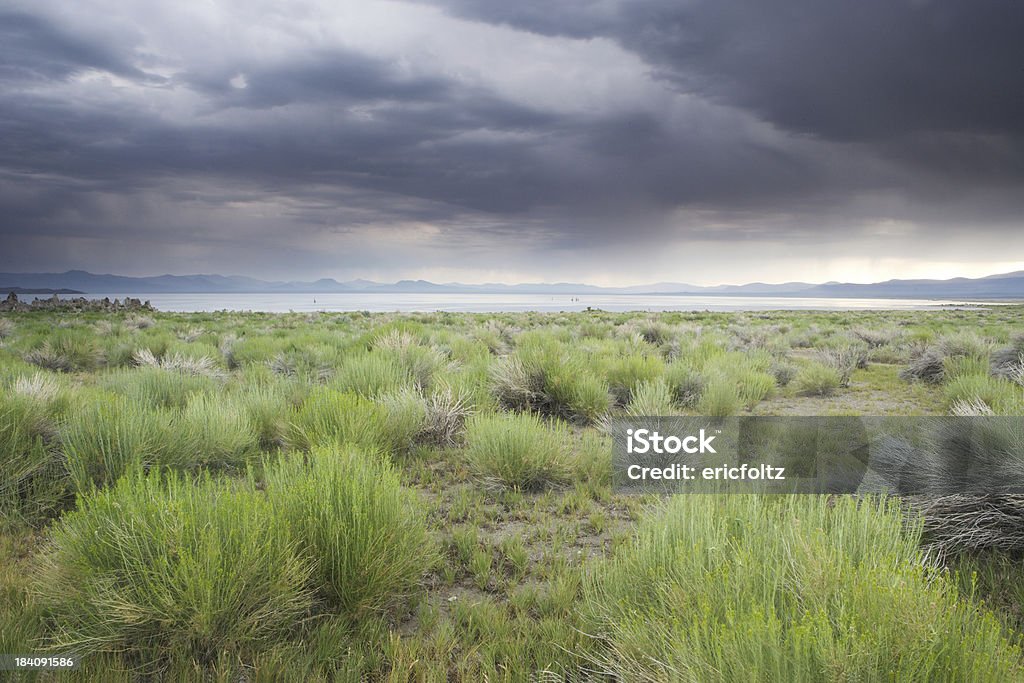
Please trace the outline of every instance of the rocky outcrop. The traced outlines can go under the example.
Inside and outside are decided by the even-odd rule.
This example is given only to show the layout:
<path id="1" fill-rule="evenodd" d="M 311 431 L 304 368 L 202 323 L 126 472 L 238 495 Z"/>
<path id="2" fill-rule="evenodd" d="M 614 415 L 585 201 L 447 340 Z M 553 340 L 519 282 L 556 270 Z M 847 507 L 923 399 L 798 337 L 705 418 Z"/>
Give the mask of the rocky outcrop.
<path id="1" fill-rule="evenodd" d="M 67 299 L 62 299 L 55 294 L 51 297 L 46 299 L 37 298 L 30 302 L 20 301 L 16 293 L 12 292 L 0 303 L 0 312 L 18 312 L 41 311 L 64 312 L 84 312 L 155 311 L 149 300 L 144 302 L 135 298 L 125 298 L 123 302 L 118 299 L 111 300 L 106 297 L 102 299 L 88 299 L 84 297 L 78 297 Z"/>

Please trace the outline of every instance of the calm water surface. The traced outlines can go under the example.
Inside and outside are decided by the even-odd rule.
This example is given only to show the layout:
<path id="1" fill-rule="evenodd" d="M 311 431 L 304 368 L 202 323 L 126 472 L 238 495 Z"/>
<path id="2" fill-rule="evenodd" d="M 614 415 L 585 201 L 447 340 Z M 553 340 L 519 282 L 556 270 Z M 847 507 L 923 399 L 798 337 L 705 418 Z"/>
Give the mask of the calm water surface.
<path id="1" fill-rule="evenodd" d="M 339 311 L 414 312 L 449 311 L 455 312 L 580 311 L 588 307 L 610 311 L 750 311 L 773 310 L 925 310 L 951 306 L 970 306 L 972 302 L 948 300 L 757 297 L 681 295 L 571 295 L 521 294 L 355 293 L 160 293 L 142 294 L 120 293 L 87 293 L 88 298 L 124 298 L 128 296 L 150 301 L 158 310 L 179 312 L 232 311 L 286 312 Z"/>

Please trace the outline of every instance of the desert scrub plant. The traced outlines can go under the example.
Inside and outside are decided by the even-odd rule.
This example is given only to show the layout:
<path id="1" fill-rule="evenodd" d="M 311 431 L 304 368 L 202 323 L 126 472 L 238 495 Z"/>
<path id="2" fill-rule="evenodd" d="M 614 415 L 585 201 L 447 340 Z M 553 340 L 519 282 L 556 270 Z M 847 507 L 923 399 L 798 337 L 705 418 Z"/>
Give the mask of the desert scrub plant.
<path id="1" fill-rule="evenodd" d="M 810 362 L 800 368 L 791 384 L 798 396 L 829 396 L 842 386 L 842 372 L 835 367 L 815 362 Z"/>
<path id="2" fill-rule="evenodd" d="M 101 355 L 95 341 L 91 336 L 75 333 L 61 331 L 48 337 L 38 346 L 25 354 L 25 360 L 44 369 L 66 373 L 94 370 L 101 362 Z"/>
<path id="3" fill-rule="evenodd" d="M 991 356 L 991 368 L 992 374 L 1010 379 L 1020 384 L 1024 384 L 1022 380 L 1024 376 L 1024 334 L 1017 334 L 1012 338 L 1009 346 L 1001 348 L 993 352 Z"/>
<path id="4" fill-rule="evenodd" d="M 158 368 L 170 372 L 188 375 L 208 377 L 212 379 L 224 379 L 225 373 L 217 364 L 212 356 L 202 355 L 187 355 L 179 352 L 169 353 L 158 359 L 149 349 L 144 348 L 135 352 L 133 359 L 133 364 L 140 367 Z"/>
<path id="5" fill-rule="evenodd" d="M 16 391 L 0 394 L 0 456 L 0 526 L 13 526 L 20 522 L 33 523 L 47 518 L 60 507 L 67 487 L 66 474 L 62 457 L 56 446 L 57 426 L 49 410 L 49 401 L 36 395 L 24 395 Z"/>
<path id="6" fill-rule="evenodd" d="M 982 374 L 964 374 L 953 379 L 946 384 L 943 391 L 947 403 L 950 407 L 960 401 L 975 402 L 979 401 L 990 407 L 996 414 L 1003 415 L 1019 414 L 1024 407 L 1024 394 L 1019 386 L 1003 378 L 992 376 L 986 372 Z"/>
<path id="7" fill-rule="evenodd" d="M 633 393 L 641 383 L 655 380 L 664 374 L 665 368 L 663 360 L 657 355 L 636 353 L 613 359 L 609 363 L 605 372 L 608 383 L 614 397 L 619 405 L 625 405 L 629 403 Z"/>
<path id="8" fill-rule="evenodd" d="M 287 417 L 293 405 L 285 387 L 277 383 L 264 383 L 253 385 L 247 385 L 233 398 L 249 418 L 255 431 L 259 447 L 265 451 L 285 445 L 288 426 Z"/>
<path id="9" fill-rule="evenodd" d="M 453 448 L 462 444 L 464 435 L 466 420 L 475 413 L 465 393 L 454 391 L 450 385 L 445 385 L 438 388 L 426 398 L 426 418 L 419 437 L 428 444 L 442 448 Z"/>
<path id="10" fill-rule="evenodd" d="M 866 345 L 849 344 L 835 347 L 819 349 L 816 354 L 818 362 L 835 370 L 838 374 L 840 382 L 839 386 L 843 388 L 848 387 L 853 373 L 856 369 L 866 368 L 868 363 L 868 350 Z"/>
<path id="11" fill-rule="evenodd" d="M 878 328 L 856 327 L 850 331 L 851 336 L 861 341 L 867 345 L 869 349 L 877 349 L 898 342 L 902 335 L 898 328 Z"/>
<path id="12" fill-rule="evenodd" d="M 117 397 L 99 396 L 70 417 L 61 429 L 61 445 L 73 490 L 79 493 L 98 487 L 110 485 L 123 475 L 136 468 L 148 469 L 162 464 L 172 430 L 170 414 Z"/>
<path id="13" fill-rule="evenodd" d="M 649 416 L 663 416 L 675 414 L 675 407 L 671 390 L 667 382 L 662 377 L 656 380 L 643 382 L 637 386 L 625 411 L 625 415 L 634 417 Z"/>
<path id="14" fill-rule="evenodd" d="M 693 367 L 689 362 L 678 360 L 667 365 L 665 370 L 664 379 L 668 385 L 674 402 L 677 406 L 685 408 L 694 406 L 700 398 L 706 386 L 706 380 L 703 374 Z"/>
<path id="15" fill-rule="evenodd" d="M 304 402 L 294 411 L 288 426 L 286 442 L 289 447 L 301 450 L 309 450 L 316 445 L 342 445 L 347 443 L 384 448 L 390 446 L 387 421 L 388 415 L 386 409 L 370 400 L 355 394 L 338 392 L 324 387 L 317 387 L 312 390 Z"/>
<path id="16" fill-rule="evenodd" d="M 775 379 L 776 384 L 780 387 L 785 387 L 789 385 L 798 374 L 799 368 L 794 364 L 782 359 L 777 359 L 770 365 L 770 372 Z"/>
<path id="17" fill-rule="evenodd" d="M 156 367 L 143 366 L 131 369 L 118 369 L 99 376 L 98 384 L 101 388 L 124 397 L 132 402 L 154 407 L 169 408 L 180 408 L 186 405 L 192 396 L 201 393 L 214 393 L 221 387 L 220 383 L 205 375 L 175 372 Z"/>
<path id="18" fill-rule="evenodd" d="M 499 405 L 509 410 L 520 411 L 533 411 L 585 424 L 594 423 L 610 409 L 610 399 L 607 388 L 598 377 L 588 371 L 582 359 L 575 357 L 564 358 L 562 350 L 556 347 L 524 349 L 510 356 L 501 357 L 491 366 L 490 377 L 492 392 Z"/>
<path id="19" fill-rule="evenodd" d="M 558 424 L 548 424 L 533 413 L 502 415 L 477 415 L 470 419 L 467 425 L 465 458 L 473 474 L 488 483 L 526 491 L 535 491 L 567 482 L 574 470 L 573 456 L 569 446 L 569 432 Z"/>
<path id="20" fill-rule="evenodd" d="M 946 380 L 946 369 L 950 359 L 965 358 L 988 359 L 992 348 L 988 342 L 973 332 L 960 332 L 960 333 L 944 335 L 933 344 L 919 351 L 911 360 L 910 364 L 900 373 L 900 377 L 908 381 L 921 381 L 938 384 Z"/>
<path id="21" fill-rule="evenodd" d="M 712 417 L 726 417 L 736 414 L 743 405 L 736 382 L 726 375 L 716 373 L 710 376 L 702 394 L 696 405 L 696 411 L 701 415 Z"/>
<path id="22" fill-rule="evenodd" d="M 134 475 L 123 478 L 116 486 L 80 497 L 78 509 L 63 516 L 53 530 L 43 554 L 36 592 L 47 607 L 51 626 L 46 644 L 55 651 L 89 654 L 118 653 L 141 671 L 158 671 L 167 657 L 177 653 L 206 666 L 224 653 L 244 659 L 267 645 L 288 637 L 312 606 L 312 561 L 300 555 L 285 520 L 273 514 L 266 498 L 234 483 L 203 478 L 195 482 L 172 475 Z"/>
<path id="23" fill-rule="evenodd" d="M 417 390 L 406 388 L 396 392 L 379 397 L 378 404 L 383 407 L 386 415 L 386 422 L 391 438 L 392 452 L 398 454 L 404 454 L 412 451 L 420 441 L 419 437 L 425 428 L 427 414 L 426 400 Z"/>
<path id="24" fill-rule="evenodd" d="M 314 568 L 314 583 L 317 593 L 330 608 L 355 621 L 372 614 L 379 614 L 400 605 L 418 589 L 426 571 L 432 566 L 436 550 L 426 527 L 426 515 L 414 493 L 402 487 L 397 473 L 382 455 L 351 447 L 315 448 L 307 457 L 287 456 L 265 466 L 267 499 L 278 517 L 285 520 L 298 544 L 298 550 Z"/>
<path id="25" fill-rule="evenodd" d="M 258 436 L 252 423 L 245 411 L 238 403 L 203 394 L 193 395 L 185 408 L 173 416 L 170 433 L 161 454 L 162 462 L 184 469 L 213 468 L 242 468 L 257 450 Z"/>
<path id="26" fill-rule="evenodd" d="M 927 347 L 912 357 L 908 366 L 899 372 L 899 378 L 908 381 L 920 381 L 935 384 L 941 383 L 945 375 L 945 365 L 946 355 L 937 347 Z"/>
<path id="27" fill-rule="evenodd" d="M 584 664 L 618 680 L 734 681 L 738 680 L 821 681 L 854 675 L 870 680 L 1014 680 L 1021 677 L 1021 652 L 992 614 L 970 601 L 947 575 L 930 571 L 918 546 L 921 530 L 918 519 L 909 524 L 897 502 L 804 496 L 773 497 L 733 495 L 729 496 L 677 496 L 641 523 L 635 541 L 585 574 L 581 629 L 595 637 L 595 648 L 583 656 Z"/>
<path id="28" fill-rule="evenodd" d="M 345 357 L 335 371 L 329 385 L 335 390 L 355 393 L 368 398 L 372 398 L 413 386 L 413 378 L 407 369 L 394 357 L 384 353 L 370 352 Z"/>

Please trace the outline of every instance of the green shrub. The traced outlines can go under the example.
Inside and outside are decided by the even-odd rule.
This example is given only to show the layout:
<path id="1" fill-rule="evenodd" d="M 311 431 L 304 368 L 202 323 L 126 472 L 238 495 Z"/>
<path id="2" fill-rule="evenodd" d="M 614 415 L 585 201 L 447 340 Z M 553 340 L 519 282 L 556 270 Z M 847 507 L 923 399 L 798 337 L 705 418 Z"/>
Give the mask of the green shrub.
<path id="1" fill-rule="evenodd" d="M 652 381 L 662 376 L 665 370 L 664 363 L 660 357 L 653 355 L 633 354 L 612 360 L 606 370 L 607 380 L 613 394 L 620 405 L 627 405 L 633 393 L 641 383 Z"/>
<path id="2" fill-rule="evenodd" d="M 406 452 L 412 449 L 417 443 L 425 427 L 427 416 L 427 410 L 426 399 L 415 390 L 407 388 L 392 394 L 388 394 L 380 397 L 379 402 L 384 409 L 387 418 L 386 422 L 389 432 L 393 437 L 393 446 L 397 452 Z"/>
<path id="3" fill-rule="evenodd" d="M 407 369 L 394 357 L 383 353 L 365 353 L 344 358 L 340 366 L 336 369 L 329 386 L 335 390 L 355 393 L 368 398 L 372 398 L 413 386 L 413 378 Z"/>
<path id="4" fill-rule="evenodd" d="M 103 397 L 97 401 L 86 405 L 69 420 L 62 430 L 62 444 L 73 489 L 81 493 L 97 486 L 105 486 L 111 484 L 127 472 L 137 467 L 148 468 L 162 465 L 172 431 L 169 414 L 122 398 Z"/>
<path id="5" fill-rule="evenodd" d="M 66 489 L 66 473 L 60 453 L 55 446 L 57 431 L 46 401 L 13 392 L 0 394 L 0 486 L 0 522 L 5 526 L 21 521 L 30 523 L 46 518 L 59 507 Z"/>
<path id="6" fill-rule="evenodd" d="M 467 442 L 466 457 L 471 470 L 480 478 L 511 488 L 532 491 L 566 482 L 573 470 L 568 431 L 559 426 L 546 424 L 536 415 L 526 413 L 507 415 L 479 415 L 470 419 L 467 426 Z"/>
<path id="7" fill-rule="evenodd" d="M 997 414 L 1006 415 L 1020 414 L 1024 407 L 1024 393 L 1019 386 L 1003 378 L 989 375 L 987 370 L 982 374 L 967 374 L 958 376 L 947 383 L 944 388 L 944 395 L 948 405 L 952 406 L 960 401 L 971 402 L 979 401 L 985 404 Z"/>
<path id="8" fill-rule="evenodd" d="M 53 530 L 37 586 L 38 597 L 47 604 L 53 624 L 48 644 L 56 652 L 75 652 L 84 657 L 99 653 L 119 653 L 138 668 L 153 671 L 172 654 L 207 663 L 222 655 L 243 656 L 283 639 L 310 610 L 312 562 L 298 555 L 286 524 L 273 515 L 265 498 L 232 483 L 137 475 L 124 478 L 116 486 L 81 497 L 78 510 L 66 514 Z"/>
<path id="9" fill-rule="evenodd" d="M 344 393 L 321 387 L 314 389 L 299 408 L 295 410 L 288 428 L 287 443 L 292 448 L 308 450 L 317 445 L 342 445 L 348 443 L 381 448 L 389 447 L 387 413 L 384 408 L 363 397 L 349 393 Z"/>
<path id="10" fill-rule="evenodd" d="M 202 374 L 194 374 L 164 369 L 159 367 L 144 366 L 133 369 L 121 369 L 102 376 L 99 384 L 104 389 L 122 396 L 133 402 L 155 407 L 170 408 L 180 408 L 185 406 L 193 395 L 204 393 L 212 393 L 220 387 L 214 379 Z"/>
<path id="11" fill-rule="evenodd" d="M 636 540 L 585 576 L 582 630 L 598 639 L 587 663 L 617 680 L 771 681 L 874 680 L 920 681 L 1016 680 L 1022 676 L 1020 649 L 1003 635 L 996 617 L 966 600 L 947 576 L 929 571 L 919 548 L 920 525 L 908 530 L 902 510 L 894 503 L 806 496 L 775 497 L 730 495 L 726 496 L 675 496 L 660 513 L 642 522 Z"/>
<path id="12" fill-rule="evenodd" d="M 671 415 L 675 413 L 675 408 L 671 391 L 667 382 L 660 378 L 653 381 L 645 381 L 638 385 L 633 392 L 630 402 L 625 411 L 627 415 L 636 417 L 649 416 L 660 416 Z"/>
<path id="13" fill-rule="evenodd" d="M 173 456 L 169 452 L 164 460 L 185 468 L 210 467 L 242 467 L 257 449 L 258 437 L 252 423 L 243 409 L 237 403 L 198 393 L 190 399 L 188 404 L 175 418 L 168 450 L 174 450 Z"/>
<path id="14" fill-rule="evenodd" d="M 287 457 L 266 467 L 266 489 L 269 502 L 279 516 L 286 521 L 298 543 L 299 552 L 308 557 L 315 568 L 314 578 L 317 589 L 329 605 L 355 620 L 372 613 L 379 613 L 400 604 L 417 589 L 426 570 L 431 566 L 434 550 L 426 530 L 426 515 L 413 493 L 400 486 L 398 474 L 379 454 L 348 448 L 315 448 L 308 457 Z"/>
<path id="15" fill-rule="evenodd" d="M 94 338 L 88 334 L 58 331 L 44 341 L 37 347 L 26 354 L 25 360 L 44 369 L 62 372 L 76 372 L 93 370 L 98 366 L 101 360 L 100 352 Z"/>
<path id="16" fill-rule="evenodd" d="M 743 405 L 736 383 L 729 377 L 721 375 L 712 375 L 709 380 L 696 406 L 696 410 L 700 415 L 712 417 L 724 417 L 736 414 Z"/>
<path id="17" fill-rule="evenodd" d="M 805 396 L 830 396 L 841 386 L 842 382 L 841 372 L 833 367 L 818 363 L 810 363 L 800 368 L 792 384 L 797 394 Z"/>
<path id="18" fill-rule="evenodd" d="M 285 388 L 276 384 L 261 384 L 248 386 L 235 397 L 238 404 L 249 418 L 256 432 L 259 446 L 264 449 L 276 448 L 285 444 L 288 427 L 288 417 L 292 404 Z"/>
<path id="19" fill-rule="evenodd" d="M 522 349 L 517 354 L 500 358 L 490 370 L 492 390 L 497 401 L 504 408 L 517 411 L 533 411 L 585 424 L 593 423 L 610 409 L 610 398 L 606 387 L 601 380 L 586 368 L 583 361 L 554 345 L 540 345 Z"/>
<path id="20" fill-rule="evenodd" d="M 706 378 L 687 361 L 674 361 L 666 367 L 664 378 L 669 387 L 673 402 L 680 407 L 692 407 L 698 402 L 706 386 Z"/>
<path id="21" fill-rule="evenodd" d="M 971 356 L 949 356 L 944 359 L 944 380 L 947 382 L 965 375 L 983 375 L 989 373 L 989 360 L 987 357 Z"/>

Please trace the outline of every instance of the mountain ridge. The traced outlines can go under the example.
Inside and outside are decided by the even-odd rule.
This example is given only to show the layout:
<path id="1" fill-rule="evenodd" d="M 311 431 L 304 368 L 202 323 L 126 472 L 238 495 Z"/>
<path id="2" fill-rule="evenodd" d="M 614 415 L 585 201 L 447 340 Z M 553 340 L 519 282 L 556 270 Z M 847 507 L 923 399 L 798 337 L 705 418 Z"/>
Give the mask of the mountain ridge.
<path id="1" fill-rule="evenodd" d="M 174 275 L 170 274 L 142 277 L 92 273 L 82 270 L 71 270 L 61 273 L 0 273 L 0 294 L 22 290 L 71 290 L 93 294 L 217 293 L 418 293 L 595 294 L 790 296 L 832 298 L 947 298 L 1024 299 L 1024 270 L 978 278 L 922 279 L 892 279 L 875 283 L 848 283 L 832 281 L 819 284 L 800 282 L 772 283 L 755 282 L 736 285 L 701 286 L 675 282 L 667 282 L 619 287 L 607 287 L 569 282 L 508 284 L 502 283 L 468 284 L 453 282 L 439 284 L 421 279 L 384 283 L 361 279 L 340 282 L 332 278 L 321 278 L 314 281 L 270 281 L 244 276 L 210 274 Z"/>

